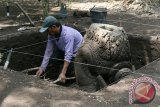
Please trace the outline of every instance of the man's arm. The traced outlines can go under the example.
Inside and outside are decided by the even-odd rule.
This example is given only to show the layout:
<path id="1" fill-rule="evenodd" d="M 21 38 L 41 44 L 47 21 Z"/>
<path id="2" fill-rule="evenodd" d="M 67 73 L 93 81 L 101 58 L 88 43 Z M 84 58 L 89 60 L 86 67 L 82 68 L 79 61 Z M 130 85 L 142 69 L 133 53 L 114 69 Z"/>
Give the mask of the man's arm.
<path id="1" fill-rule="evenodd" d="M 46 48 L 45 52 L 42 63 L 39 69 L 36 73 L 36 74 L 38 77 L 41 76 L 41 75 L 45 70 L 49 62 L 49 60 L 53 52 L 53 44 L 52 39 L 48 37 L 47 45 Z"/>
<path id="2" fill-rule="evenodd" d="M 68 67 L 70 63 L 66 61 L 64 61 L 64 64 L 61 72 L 59 76 L 59 78 L 63 81 L 65 81 L 66 77 L 65 75 L 67 71 Z"/>
<path id="3" fill-rule="evenodd" d="M 44 56 L 42 63 L 40 67 L 43 71 L 45 71 L 47 66 L 49 62 L 49 60 L 53 52 L 53 41 L 50 37 L 47 42 L 47 44 Z"/>
<path id="4" fill-rule="evenodd" d="M 60 73 L 59 77 L 61 80 L 65 80 L 66 78 L 65 73 L 66 75 L 67 70 L 71 60 L 72 60 L 73 56 L 73 49 L 74 39 L 69 39 L 65 42 L 67 42 L 67 44 L 65 48 L 65 54 L 64 59 L 64 63 L 61 73 Z"/>

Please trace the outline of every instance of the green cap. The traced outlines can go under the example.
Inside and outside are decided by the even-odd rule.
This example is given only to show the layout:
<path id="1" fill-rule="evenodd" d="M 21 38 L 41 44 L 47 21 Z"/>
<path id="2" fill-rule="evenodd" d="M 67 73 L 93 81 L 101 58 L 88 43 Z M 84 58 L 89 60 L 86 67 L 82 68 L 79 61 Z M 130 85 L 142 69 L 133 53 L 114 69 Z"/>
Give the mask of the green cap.
<path id="1" fill-rule="evenodd" d="M 42 33 L 44 32 L 51 26 L 57 23 L 58 22 L 56 18 L 52 16 L 49 16 L 45 18 L 42 25 L 41 29 L 38 31 Z"/>

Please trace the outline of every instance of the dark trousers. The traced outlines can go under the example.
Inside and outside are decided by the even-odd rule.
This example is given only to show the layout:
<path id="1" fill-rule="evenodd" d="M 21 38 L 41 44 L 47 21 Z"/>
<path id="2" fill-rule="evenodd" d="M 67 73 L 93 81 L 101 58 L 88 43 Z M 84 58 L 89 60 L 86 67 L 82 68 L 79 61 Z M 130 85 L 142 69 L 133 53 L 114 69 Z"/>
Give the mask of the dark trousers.
<path id="1" fill-rule="evenodd" d="M 64 63 L 64 57 L 65 53 L 57 48 L 54 48 L 53 54 L 50 60 L 47 68 L 46 71 L 50 71 L 48 73 L 48 77 L 51 78 L 58 78 L 58 77 L 62 70 Z M 74 63 L 72 61 L 74 61 L 74 58 L 72 58 L 71 62 L 70 63 L 66 73 L 66 77 L 69 77 L 74 76 Z"/>

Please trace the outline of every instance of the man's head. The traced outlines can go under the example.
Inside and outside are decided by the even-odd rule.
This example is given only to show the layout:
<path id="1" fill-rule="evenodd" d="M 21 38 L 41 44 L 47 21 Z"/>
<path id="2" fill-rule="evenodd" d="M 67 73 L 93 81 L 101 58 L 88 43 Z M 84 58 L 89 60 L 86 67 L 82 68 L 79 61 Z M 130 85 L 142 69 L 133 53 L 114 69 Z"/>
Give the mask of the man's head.
<path id="1" fill-rule="evenodd" d="M 58 36 L 60 27 L 61 25 L 59 21 L 54 17 L 53 16 L 49 16 L 45 18 L 43 22 L 42 27 L 39 31 L 42 33 L 46 31 L 48 31 L 49 34 L 52 35 Z"/>

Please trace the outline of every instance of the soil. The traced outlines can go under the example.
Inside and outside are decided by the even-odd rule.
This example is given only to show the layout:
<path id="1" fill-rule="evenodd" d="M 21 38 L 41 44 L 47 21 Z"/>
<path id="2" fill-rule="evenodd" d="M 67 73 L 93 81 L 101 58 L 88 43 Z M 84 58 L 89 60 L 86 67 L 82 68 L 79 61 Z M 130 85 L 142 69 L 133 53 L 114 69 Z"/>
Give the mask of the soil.
<path id="1" fill-rule="evenodd" d="M 36 77 L 26 75 L 22 73 L 15 71 L 10 70 L 6 70 L 0 69 L 0 106 L 3 107 L 64 107 L 107 107 L 105 106 L 114 107 L 126 107 L 131 106 L 135 107 L 139 106 L 146 107 L 146 106 L 151 107 L 155 107 L 159 106 L 159 99 L 160 94 L 157 88 L 157 93 L 155 99 L 150 103 L 146 105 L 142 105 L 136 104 L 130 105 L 128 104 L 129 96 L 128 98 L 129 93 L 128 89 L 133 80 L 141 76 L 142 75 L 138 75 L 132 74 L 126 77 L 117 83 L 111 86 L 107 86 L 101 90 L 93 93 L 89 93 L 78 90 L 74 88 L 60 86 Z M 160 27 L 160 20 L 157 16 L 159 14 L 150 15 L 145 13 L 142 15 L 137 15 L 133 13 L 129 13 L 121 11 L 122 12 L 116 12 L 109 9 L 107 17 L 107 23 L 116 25 L 124 27 L 127 33 L 133 35 L 130 37 L 137 37 L 136 33 L 139 37 L 135 40 L 139 40 L 142 36 L 149 39 L 146 40 L 151 40 L 155 36 L 159 36 L 160 34 L 159 25 Z M 0 37 L 7 37 L 7 35 L 13 36 L 11 34 L 16 34 L 18 29 L 22 27 L 27 27 L 30 29 L 38 31 L 39 28 L 42 22 L 43 17 L 41 9 L 41 6 L 25 5 L 23 6 L 28 13 L 31 18 L 35 23 L 36 27 L 32 28 L 28 25 L 28 21 L 20 11 L 13 5 L 11 5 L 11 16 L 6 18 L 6 7 L 1 5 L 0 8 L 0 25 Z M 141 43 L 139 44 L 135 41 L 131 41 L 135 46 L 131 45 L 131 50 L 132 56 L 138 56 L 133 61 L 136 65 L 136 73 L 145 73 L 149 75 L 153 75 L 152 78 L 158 82 L 156 83 L 160 83 L 160 79 L 158 78 L 160 69 L 159 66 L 160 61 L 158 59 L 152 63 L 148 63 L 158 58 L 159 56 L 149 59 L 149 62 L 147 63 L 143 61 L 144 54 L 141 54 L 141 47 L 139 50 L 135 50 L 134 47 L 140 47 Z M 104 2 L 99 4 L 97 2 L 93 4 L 92 3 L 85 5 L 81 3 L 76 2 L 69 5 L 71 9 L 69 9 L 68 14 L 69 14 L 68 18 L 60 18 L 59 20 L 64 24 L 69 23 L 67 24 L 75 25 L 82 30 L 87 30 L 92 22 L 90 17 L 81 17 L 83 16 L 73 17 L 72 14 L 73 10 L 77 7 L 76 9 L 86 9 L 93 7 L 94 4 L 97 4 L 97 6 L 104 6 Z M 51 15 L 55 15 L 59 9 L 54 7 L 50 13 Z M 153 52 L 159 54 L 159 48 Z M 33 8 L 39 10 L 32 10 L 27 8 Z M 117 20 L 122 19 L 121 23 Z M 145 65 L 148 64 L 147 66 L 143 67 Z M 141 69 L 137 69 L 141 67 L 142 67 Z M 133 40 L 132 38 L 129 39 Z"/>

